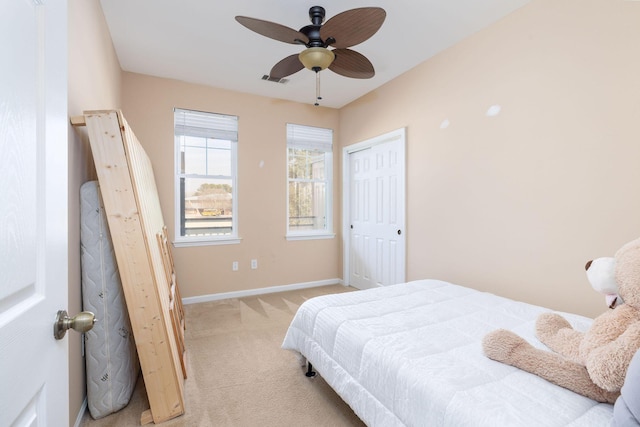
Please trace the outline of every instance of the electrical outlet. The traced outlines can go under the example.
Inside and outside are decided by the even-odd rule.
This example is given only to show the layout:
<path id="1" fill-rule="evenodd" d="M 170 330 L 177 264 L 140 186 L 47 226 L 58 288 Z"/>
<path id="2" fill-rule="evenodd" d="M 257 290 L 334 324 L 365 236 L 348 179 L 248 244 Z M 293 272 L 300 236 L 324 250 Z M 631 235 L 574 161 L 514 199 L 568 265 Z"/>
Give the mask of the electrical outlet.
<path id="1" fill-rule="evenodd" d="M 232 264 L 232 270 L 234 271 L 238 271 L 239 267 L 239 265 L 238 261 L 234 261 Z"/>
<path id="2" fill-rule="evenodd" d="M 257 269 L 258 267 L 258 263 L 257 259 L 252 259 L 251 262 L 251 269 Z"/>

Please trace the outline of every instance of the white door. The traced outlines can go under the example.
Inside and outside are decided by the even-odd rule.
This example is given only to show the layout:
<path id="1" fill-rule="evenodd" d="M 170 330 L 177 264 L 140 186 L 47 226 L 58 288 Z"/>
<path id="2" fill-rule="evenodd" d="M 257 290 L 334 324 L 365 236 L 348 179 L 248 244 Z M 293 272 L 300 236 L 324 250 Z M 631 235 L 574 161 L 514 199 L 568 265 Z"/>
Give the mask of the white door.
<path id="1" fill-rule="evenodd" d="M 53 322 L 58 309 L 67 309 L 67 142 L 67 6 L 65 0 L 1 0 L 0 27 L 0 192 L 0 426 L 56 426 L 65 427 L 69 425 L 68 379 L 68 340 L 55 341 L 53 334 Z"/>
<path id="2" fill-rule="evenodd" d="M 345 226 L 345 277 L 348 285 L 362 289 L 399 283 L 405 281 L 405 162 L 404 149 L 405 145 L 404 128 L 403 129 L 345 148 L 345 183 L 344 188 Z"/>

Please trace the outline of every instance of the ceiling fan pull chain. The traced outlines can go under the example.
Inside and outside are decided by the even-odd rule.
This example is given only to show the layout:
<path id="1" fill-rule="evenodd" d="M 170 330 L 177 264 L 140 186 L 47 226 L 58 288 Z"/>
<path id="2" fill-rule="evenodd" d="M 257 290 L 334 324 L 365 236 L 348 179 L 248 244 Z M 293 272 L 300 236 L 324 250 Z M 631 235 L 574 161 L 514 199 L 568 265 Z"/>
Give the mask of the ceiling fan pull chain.
<path id="1" fill-rule="evenodd" d="M 319 102 L 318 101 L 322 99 L 321 95 L 320 94 L 320 75 L 318 71 L 316 71 L 316 101 L 314 104 L 314 106 L 319 106 Z"/>

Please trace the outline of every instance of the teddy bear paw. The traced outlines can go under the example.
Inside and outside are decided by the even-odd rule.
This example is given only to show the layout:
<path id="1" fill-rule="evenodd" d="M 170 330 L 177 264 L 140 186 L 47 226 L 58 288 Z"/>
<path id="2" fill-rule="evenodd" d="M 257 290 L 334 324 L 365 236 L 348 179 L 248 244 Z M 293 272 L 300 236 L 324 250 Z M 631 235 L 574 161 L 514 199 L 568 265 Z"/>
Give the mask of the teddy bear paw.
<path id="1" fill-rule="evenodd" d="M 547 343 L 563 329 L 572 329 L 570 323 L 563 317 L 555 313 L 543 313 L 536 319 L 536 336 L 543 342 Z"/>
<path id="2" fill-rule="evenodd" d="M 527 346 L 529 345 L 524 339 L 512 332 L 504 329 L 500 329 L 491 332 L 484 337 L 482 344 L 485 355 L 491 359 L 508 364 L 514 357 L 516 351 L 523 346 Z"/>

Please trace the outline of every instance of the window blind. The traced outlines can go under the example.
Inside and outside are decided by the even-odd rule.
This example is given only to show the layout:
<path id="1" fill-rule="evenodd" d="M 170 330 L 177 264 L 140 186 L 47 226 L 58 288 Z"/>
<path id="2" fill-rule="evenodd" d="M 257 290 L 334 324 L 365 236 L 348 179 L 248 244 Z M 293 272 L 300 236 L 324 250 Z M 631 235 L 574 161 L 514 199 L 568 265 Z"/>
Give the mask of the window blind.
<path id="1" fill-rule="evenodd" d="M 292 148 L 312 150 L 316 150 L 324 152 L 332 152 L 332 143 L 333 129 L 328 129 L 291 124 L 287 124 L 287 144 L 288 148 Z"/>
<path id="2" fill-rule="evenodd" d="M 209 138 L 238 142 L 238 117 L 236 116 L 200 112 L 196 111 L 178 109 L 174 109 L 174 134 L 177 136 L 182 135 L 194 137 Z"/>

